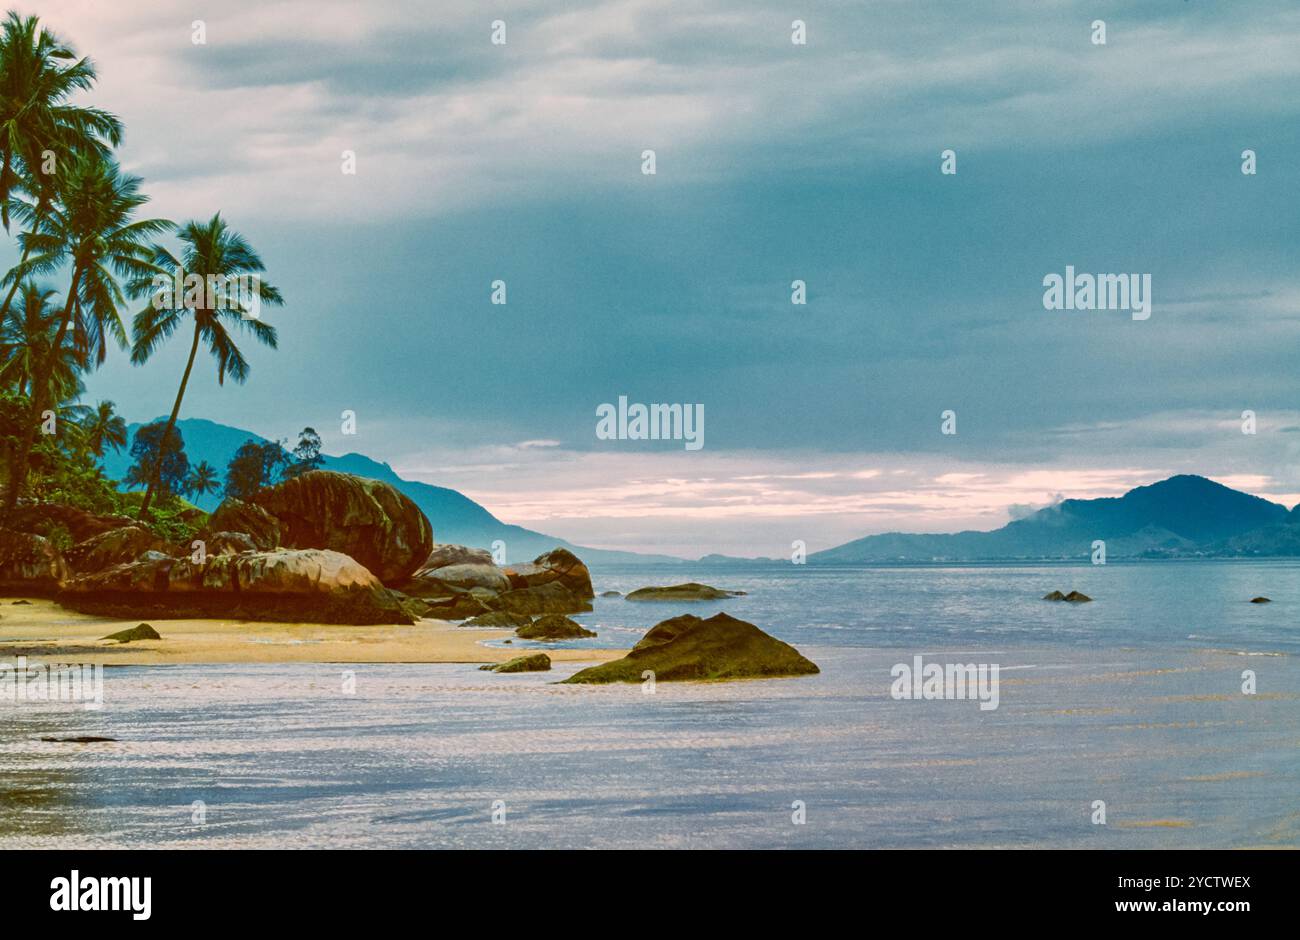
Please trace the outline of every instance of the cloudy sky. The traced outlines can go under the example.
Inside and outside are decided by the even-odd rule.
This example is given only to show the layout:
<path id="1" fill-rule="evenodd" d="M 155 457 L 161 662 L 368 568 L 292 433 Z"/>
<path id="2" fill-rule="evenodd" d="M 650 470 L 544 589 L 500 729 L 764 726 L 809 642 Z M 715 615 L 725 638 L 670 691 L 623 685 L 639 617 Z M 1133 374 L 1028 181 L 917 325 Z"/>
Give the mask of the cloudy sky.
<path id="1" fill-rule="evenodd" d="M 332 452 L 363 451 L 410 477 L 462 489 L 503 518 L 592 545 L 682 553 L 787 554 L 793 538 L 819 549 L 874 531 L 991 528 L 1059 496 L 1114 495 L 1177 471 L 1199 472 L 1291 505 L 1300 499 L 1300 406 L 1295 383 L 1300 335 L 1300 8 L 1292 0 L 1113 2 L 1102 0 L 799 2 L 628 0 L 583 3 L 253 2 L 83 2 L 20 4 L 97 61 L 102 81 L 91 99 L 125 120 L 124 165 L 146 179 L 155 214 L 179 220 L 220 211 L 258 247 L 289 303 L 271 318 L 281 332 L 281 351 L 248 350 L 254 368 L 247 386 L 218 388 L 209 362 L 198 368 L 183 412 L 283 438 L 310 423 Z M 706 445 L 597 440 L 596 407 L 624 395 L 634 402 L 702 403 Z M 89 382 L 89 398 L 112 398 L 132 421 L 167 412 L 187 348 L 179 341 L 141 369 L 117 354 Z M 1065 270 L 1151 274 L 1153 313 L 1044 310 L 1042 279 Z M 791 20 L 807 21 L 807 45 L 791 44 Z M 807 305 L 790 304 L 792 280 L 807 282 Z M 957 175 L 940 174 L 943 150 L 957 151 Z M 939 433 L 943 410 L 957 412 L 957 435 Z M 344 409 L 357 412 L 357 435 L 339 433 Z M 1244 409 L 1258 413 L 1258 434 L 1240 433 Z M 493 280 L 507 282 L 507 304 L 489 303 Z M 506 45 L 490 43 L 493 19 L 506 21 Z M 1257 175 L 1240 172 L 1244 149 L 1257 152 Z M 356 152 L 356 175 L 341 173 L 342 151 Z M 1106 45 L 1093 44 L 1093 19 L 1106 20 Z M 642 174 L 643 150 L 656 151 L 656 175 Z M 193 20 L 204 20 L 207 44 L 192 43 Z"/>

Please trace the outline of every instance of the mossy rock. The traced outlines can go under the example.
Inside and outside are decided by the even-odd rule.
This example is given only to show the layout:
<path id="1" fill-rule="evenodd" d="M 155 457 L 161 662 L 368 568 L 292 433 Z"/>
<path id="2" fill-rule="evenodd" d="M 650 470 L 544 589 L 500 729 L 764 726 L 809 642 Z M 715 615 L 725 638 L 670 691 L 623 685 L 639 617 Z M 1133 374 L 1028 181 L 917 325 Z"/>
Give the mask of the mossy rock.
<path id="1" fill-rule="evenodd" d="M 750 623 L 720 613 L 707 619 L 686 615 L 665 620 L 650 630 L 624 658 L 584 669 L 563 682 L 572 683 L 641 682 L 646 671 L 653 672 L 656 681 L 741 679 L 807 675 L 819 673 L 818 667 L 791 646 L 771 636 Z"/>
<path id="2" fill-rule="evenodd" d="M 633 591 L 626 595 L 626 600 L 645 602 L 665 602 L 688 601 L 719 600 L 742 595 L 746 592 L 732 592 L 695 582 L 689 582 L 670 586 L 650 586 Z"/>
<path id="3" fill-rule="evenodd" d="M 141 640 L 160 640 L 161 636 L 150 624 L 142 623 L 135 627 L 114 633 L 102 638 L 106 640 L 115 640 L 121 643 L 126 643 Z"/>
<path id="4" fill-rule="evenodd" d="M 516 632 L 517 636 L 524 639 L 553 640 L 589 637 L 595 637 L 596 633 L 586 629 L 568 617 L 558 614 L 550 614 L 541 617 L 527 625 L 519 627 Z"/>
<path id="5" fill-rule="evenodd" d="M 491 671 L 497 673 L 512 673 L 546 671 L 551 670 L 551 660 L 544 652 L 518 657 L 499 664 L 488 664 L 478 667 L 483 671 Z"/>

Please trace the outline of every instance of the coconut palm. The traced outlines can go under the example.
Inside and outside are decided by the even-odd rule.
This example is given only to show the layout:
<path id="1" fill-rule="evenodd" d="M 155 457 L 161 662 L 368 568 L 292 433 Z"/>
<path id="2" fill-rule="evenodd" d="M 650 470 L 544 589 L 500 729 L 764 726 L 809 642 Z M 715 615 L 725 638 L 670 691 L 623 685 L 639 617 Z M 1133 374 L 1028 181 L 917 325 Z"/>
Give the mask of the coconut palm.
<path id="1" fill-rule="evenodd" d="M 25 250 L 32 252 L 26 269 L 40 273 L 70 266 L 71 274 L 62 312 L 58 316 L 53 351 L 61 350 L 70 329 L 81 366 L 87 367 L 92 356 L 97 364 L 103 361 L 108 336 L 125 346 L 126 334 L 117 309 L 126 302 L 117 280 L 119 276 L 134 281 L 157 272 L 149 262 L 148 239 L 174 228 L 173 223 L 158 219 L 132 221 L 136 210 L 149 199 L 140 190 L 140 178 L 122 173 L 115 162 L 81 154 L 60 177 L 58 200 L 43 217 L 36 217 L 33 205 L 24 204 L 24 212 L 35 228 L 22 236 Z M 46 384 L 55 363 L 49 357 L 36 364 L 31 402 L 31 421 L 17 453 L 3 507 L 5 516 L 12 510 L 27 479 L 27 460 L 35 441 L 40 414 L 49 407 Z"/>
<path id="2" fill-rule="evenodd" d="M 53 364 L 46 374 L 46 401 L 56 404 L 78 396 L 81 390 L 77 350 L 65 338 L 59 355 L 51 357 L 57 331 L 58 308 L 51 303 L 54 290 L 24 282 L 21 303 L 11 308 L 0 321 L 0 386 L 12 389 L 22 395 L 32 396 L 35 381 L 47 364 Z"/>
<path id="3" fill-rule="evenodd" d="M 22 16 L 12 10 L 0 26 L 0 220 L 7 231 L 10 225 L 11 195 L 18 189 L 32 198 L 36 216 L 46 215 L 57 195 L 55 183 L 59 167 L 78 153 L 106 157 L 122 138 L 122 125 L 115 116 L 100 109 L 69 104 L 72 94 L 92 88 L 97 74 L 89 58 L 77 59 L 75 52 L 51 32 L 41 27 L 37 16 Z M 6 314 L 22 280 L 26 277 L 29 250 L 25 245 L 22 258 L 2 283 L 10 284 L 0 315 Z"/>
<path id="4" fill-rule="evenodd" d="M 259 277 L 265 266 L 250 244 L 238 233 L 229 228 L 218 212 L 207 222 L 189 221 L 177 233 L 184 247 L 179 260 L 162 246 L 154 246 L 153 268 L 170 272 L 180 283 L 199 282 L 203 289 L 176 291 L 170 285 L 161 287 L 152 277 L 140 277 L 127 286 L 135 294 L 150 294 L 150 303 L 134 318 L 132 360 L 141 365 L 190 315 L 193 319 L 193 336 L 185 368 L 163 438 L 167 438 L 177 419 L 201 341 L 217 361 L 217 383 L 222 386 L 227 375 L 241 385 L 247 378 L 250 366 L 233 340 L 230 327 L 246 330 L 258 341 L 274 349 L 278 345 L 275 328 L 259 320 L 261 304 L 283 304 L 280 292 Z M 156 473 L 148 485 L 138 516 L 144 519 L 158 482 Z"/>
<path id="5" fill-rule="evenodd" d="M 80 423 L 83 430 L 87 449 L 97 457 L 103 457 L 107 446 L 119 451 L 127 444 L 127 427 L 124 419 L 115 413 L 115 404 L 111 401 L 100 401 L 95 408 L 86 408 Z"/>
<path id="6" fill-rule="evenodd" d="M 221 488 L 215 468 L 205 461 L 201 461 L 191 469 L 190 473 L 185 482 L 185 490 L 187 494 L 195 496 L 202 496 L 217 492 Z"/>

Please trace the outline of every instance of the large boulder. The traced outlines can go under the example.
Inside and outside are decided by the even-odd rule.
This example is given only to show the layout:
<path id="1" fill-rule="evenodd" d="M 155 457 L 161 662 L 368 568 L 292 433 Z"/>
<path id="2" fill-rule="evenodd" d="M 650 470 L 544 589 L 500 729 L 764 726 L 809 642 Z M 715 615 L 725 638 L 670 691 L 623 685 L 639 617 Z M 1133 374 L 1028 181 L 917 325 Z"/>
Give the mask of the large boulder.
<path id="1" fill-rule="evenodd" d="M 589 570 L 586 565 L 571 552 L 563 548 L 556 548 L 536 558 L 533 563 L 510 566 L 505 569 L 512 587 L 518 589 L 536 587 L 553 582 L 559 582 L 578 597 L 587 599 L 595 597 Z"/>
<path id="2" fill-rule="evenodd" d="M 401 585 L 420 567 L 433 549 L 433 533 L 428 520 L 414 502 L 387 483 L 330 471 L 312 471 L 258 492 L 253 502 L 273 515 L 281 526 L 281 544 L 290 548 L 327 549 L 348 555 L 375 574 L 384 584 Z"/>
<path id="3" fill-rule="evenodd" d="M 58 590 L 70 573 L 70 569 L 59 551 L 49 540 L 39 535 L 0 528 L 0 590 L 9 593 L 51 594 Z"/>
<path id="4" fill-rule="evenodd" d="M 502 570 L 491 564 L 469 564 L 453 564 L 433 569 L 423 568 L 402 585 L 403 592 L 414 596 L 430 598 L 449 596 L 476 588 L 482 588 L 496 594 L 510 590 L 510 581 Z"/>
<path id="5" fill-rule="evenodd" d="M 230 532 L 246 534 L 258 550 L 268 551 L 280 547 L 282 535 L 280 523 L 270 512 L 258 505 L 234 498 L 227 498 L 208 519 L 206 530 L 209 539 L 217 533 Z"/>
<path id="6" fill-rule="evenodd" d="M 631 601 L 663 602 L 718 600 L 742 595 L 746 592 L 728 591 L 695 582 L 689 582 L 677 585 L 645 587 L 628 593 L 625 599 Z"/>
<path id="7" fill-rule="evenodd" d="M 528 615 L 550 614 L 555 613 L 566 614 L 592 611 L 592 607 L 589 601 L 578 596 L 558 581 L 552 581 L 539 586 L 511 590 L 500 595 L 491 602 L 493 608 L 512 613 Z"/>
<path id="8" fill-rule="evenodd" d="M 411 624 L 414 619 L 372 573 L 352 558 L 334 551 L 311 549 L 209 555 L 202 564 L 195 564 L 190 557 L 170 558 L 153 553 L 140 560 L 67 580 L 58 602 L 74 610 L 118 616 L 159 618 L 214 617 L 279 621 L 360 624 Z"/>
<path id="9" fill-rule="evenodd" d="M 563 681 L 576 683 L 641 682 L 645 671 L 652 671 L 657 681 L 735 679 L 803 675 L 819 673 L 818 667 L 791 646 L 769 635 L 750 623 L 720 613 L 707 619 L 685 614 L 662 622 L 650 630 L 625 657 L 582 670 Z"/>
<path id="10" fill-rule="evenodd" d="M 146 529 L 138 525 L 128 525 L 100 533 L 74 545 L 62 554 L 75 573 L 86 573 L 99 571 L 112 566 L 135 560 L 148 551 L 162 551 L 167 547 L 165 542 Z"/>
<path id="11" fill-rule="evenodd" d="M 48 534 L 51 528 L 60 528 L 67 531 L 74 543 L 81 542 L 111 530 L 136 524 L 136 520 L 124 516 L 108 514 L 95 514 L 82 509 L 54 502 L 24 502 L 19 504 L 9 516 L 7 527 L 17 531 L 41 534 Z"/>
<path id="12" fill-rule="evenodd" d="M 557 640 L 597 636 L 595 632 L 586 629 L 568 617 L 560 614 L 547 614 L 526 625 L 520 626 L 516 631 L 516 635 L 521 639 Z"/>
<path id="13" fill-rule="evenodd" d="M 466 564 L 490 565 L 494 564 L 492 555 L 488 550 L 452 544 L 436 544 L 420 567 L 420 571 L 433 570 L 448 566 Z"/>

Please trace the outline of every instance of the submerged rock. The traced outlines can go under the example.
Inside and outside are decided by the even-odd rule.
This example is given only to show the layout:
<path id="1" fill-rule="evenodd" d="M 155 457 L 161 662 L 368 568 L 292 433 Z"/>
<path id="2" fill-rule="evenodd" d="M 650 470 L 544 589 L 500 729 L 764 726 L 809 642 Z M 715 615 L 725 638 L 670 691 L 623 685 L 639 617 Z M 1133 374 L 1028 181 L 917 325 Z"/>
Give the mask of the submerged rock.
<path id="1" fill-rule="evenodd" d="M 791 646 L 769 635 L 750 623 L 719 613 L 707 619 L 684 615 L 666 620 L 653 627 L 624 658 L 584 669 L 564 681 L 576 683 L 641 682 L 645 671 L 653 671 L 656 681 L 734 679 L 818 674 L 819 668 Z"/>
<path id="2" fill-rule="evenodd" d="M 1091 602 L 1092 598 L 1077 591 L 1072 591 L 1068 594 L 1063 594 L 1058 590 L 1054 590 L 1042 599 L 1052 601 L 1062 601 L 1076 603 Z"/>
<path id="3" fill-rule="evenodd" d="M 141 640 L 158 640 L 162 637 L 150 624 L 142 623 L 135 627 L 114 633 L 101 638 L 105 640 L 115 640 L 121 643 L 126 643 Z"/>
<path id="4" fill-rule="evenodd" d="M 633 601 L 663 602 L 678 601 L 692 601 L 726 599 L 735 596 L 742 596 L 746 592 L 728 591 L 694 582 L 669 586 L 652 586 L 635 590 L 626 595 L 626 600 Z"/>
<path id="5" fill-rule="evenodd" d="M 1250 603 L 1259 604 L 1267 603 L 1271 603 L 1271 599 L 1267 597 L 1263 596 L 1258 596 L 1251 599 Z"/>
<path id="6" fill-rule="evenodd" d="M 288 548 L 329 550 L 350 556 L 370 571 L 383 583 L 398 586 L 409 578 L 429 556 L 434 545 L 431 524 L 415 503 L 388 483 L 330 471 L 316 469 L 258 492 L 253 502 L 273 515 L 281 528 L 281 544 Z"/>
<path id="7" fill-rule="evenodd" d="M 620 592 L 611 590 L 609 591 L 605 591 L 600 594 L 601 597 L 621 597 L 623 596 Z"/>
<path id="8" fill-rule="evenodd" d="M 554 640 L 597 636 L 595 632 L 586 629 L 568 617 L 557 614 L 550 614 L 541 617 L 527 625 L 517 628 L 516 635 L 520 638 L 527 639 Z"/>
<path id="9" fill-rule="evenodd" d="M 41 737 L 39 741 L 50 743 L 76 743 L 80 744 L 89 743 L 93 743 L 116 742 L 116 738 L 100 736 L 87 736 L 55 737 Z"/>
<path id="10" fill-rule="evenodd" d="M 501 664 L 488 664 L 478 667 L 482 671 L 490 671 L 498 673 L 515 673 L 524 672 L 547 671 L 551 670 L 551 660 L 544 652 L 515 658 Z"/>

